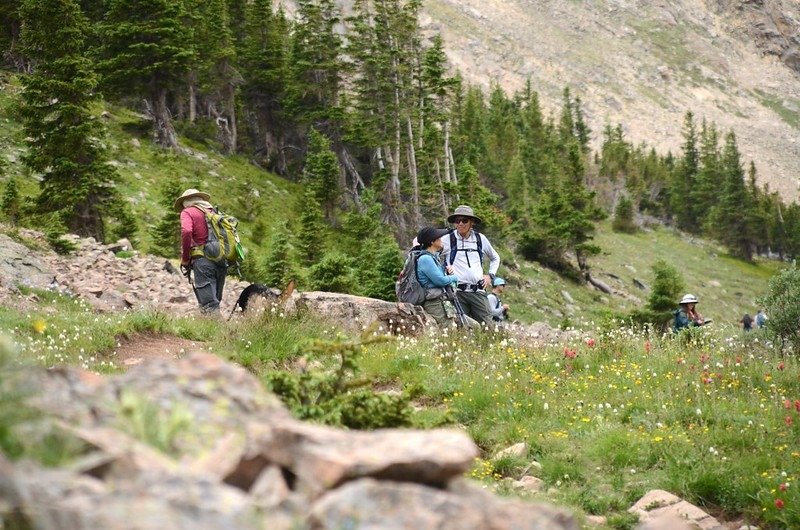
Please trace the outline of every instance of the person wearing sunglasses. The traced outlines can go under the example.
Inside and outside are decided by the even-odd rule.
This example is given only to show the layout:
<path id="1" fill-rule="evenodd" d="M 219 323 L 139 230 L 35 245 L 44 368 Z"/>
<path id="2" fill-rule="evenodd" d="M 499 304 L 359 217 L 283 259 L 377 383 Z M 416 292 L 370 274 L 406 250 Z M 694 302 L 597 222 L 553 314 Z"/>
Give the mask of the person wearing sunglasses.
<path id="1" fill-rule="evenodd" d="M 443 248 L 442 253 L 446 258 L 446 265 L 452 266 L 453 272 L 458 279 L 456 294 L 466 315 L 482 324 L 489 326 L 493 321 L 485 286 L 490 285 L 500 265 L 500 258 L 485 235 L 478 232 L 474 227 L 481 222 L 469 205 L 459 205 L 446 221 L 456 226 L 448 237 L 442 237 Z M 484 257 L 489 259 L 488 272 L 484 274 L 483 261 Z"/>

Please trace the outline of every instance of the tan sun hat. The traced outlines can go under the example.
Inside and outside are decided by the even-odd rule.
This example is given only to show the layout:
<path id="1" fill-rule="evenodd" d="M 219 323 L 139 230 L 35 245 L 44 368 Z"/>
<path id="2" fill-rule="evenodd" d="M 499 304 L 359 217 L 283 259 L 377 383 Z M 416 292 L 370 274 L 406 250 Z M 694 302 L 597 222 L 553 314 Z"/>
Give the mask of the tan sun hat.
<path id="1" fill-rule="evenodd" d="M 208 193 L 202 192 L 196 189 L 191 188 L 184 191 L 182 195 L 175 200 L 174 206 L 177 211 L 181 211 L 183 208 L 183 201 L 187 199 L 187 198 L 198 197 L 206 201 L 210 200 L 210 196 Z"/>
<path id="2" fill-rule="evenodd" d="M 474 219 L 477 223 L 481 223 L 481 219 L 475 215 L 473 210 L 470 206 L 464 205 L 460 205 L 455 209 L 454 213 L 450 215 L 447 219 L 448 223 L 453 223 L 456 217 L 470 217 Z"/>

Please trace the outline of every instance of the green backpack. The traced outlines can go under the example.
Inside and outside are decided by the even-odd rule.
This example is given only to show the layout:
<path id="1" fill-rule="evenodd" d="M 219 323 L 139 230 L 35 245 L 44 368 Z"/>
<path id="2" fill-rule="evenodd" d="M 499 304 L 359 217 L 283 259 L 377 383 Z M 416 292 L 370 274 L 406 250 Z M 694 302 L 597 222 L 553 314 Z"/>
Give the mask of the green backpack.
<path id="1" fill-rule="evenodd" d="M 208 259 L 215 262 L 225 260 L 230 264 L 244 262 L 244 252 L 237 232 L 238 220 L 234 217 L 220 212 L 217 208 L 207 211 L 198 207 L 204 214 L 208 229 L 208 238 L 203 249 L 203 255 Z"/>

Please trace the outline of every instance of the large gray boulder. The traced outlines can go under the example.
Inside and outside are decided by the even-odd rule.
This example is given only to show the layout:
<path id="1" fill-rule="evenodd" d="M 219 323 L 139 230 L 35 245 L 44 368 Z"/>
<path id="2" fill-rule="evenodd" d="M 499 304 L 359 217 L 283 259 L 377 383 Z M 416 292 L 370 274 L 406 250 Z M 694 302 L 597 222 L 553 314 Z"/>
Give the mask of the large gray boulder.
<path id="1" fill-rule="evenodd" d="M 46 432 L 46 424 L 85 449 L 78 459 L 61 469 L 46 469 L 30 462 L 13 463 L 0 459 L 0 515 L 20 527 L 30 526 L 42 530 L 87 530 L 101 528 L 114 530 L 213 529 L 272 530 L 341 528 L 476 529 L 577 529 L 574 518 L 560 509 L 501 499 L 467 483 L 463 477 L 479 452 L 465 432 L 449 428 L 424 431 L 387 429 L 368 432 L 355 432 L 299 422 L 248 371 L 208 354 L 194 354 L 178 360 L 147 360 L 123 374 L 105 377 L 70 368 L 49 371 L 31 368 L 25 380 L 34 394 L 28 401 L 42 412 L 31 432 Z M 170 439 L 164 447 L 139 432 L 145 422 L 161 438 Z M 172 428 L 178 411 L 190 420 L 166 435 L 163 429 Z M 134 429 L 131 425 L 131 413 L 140 413 Z"/>

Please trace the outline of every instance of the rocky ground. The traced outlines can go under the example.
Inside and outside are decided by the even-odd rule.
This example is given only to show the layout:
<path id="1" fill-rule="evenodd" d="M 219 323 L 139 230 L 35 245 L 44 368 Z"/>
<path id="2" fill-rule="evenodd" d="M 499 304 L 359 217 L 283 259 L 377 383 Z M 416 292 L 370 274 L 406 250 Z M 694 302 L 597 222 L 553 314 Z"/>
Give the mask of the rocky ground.
<path id="1" fill-rule="evenodd" d="M 0 456 L 0 527 L 47 530 L 136 529 L 375 529 L 443 530 L 578 529 L 578 520 L 567 511 L 541 503 L 503 499 L 463 478 L 480 451 L 461 430 L 348 432 L 299 422 L 249 372 L 204 351 L 203 344 L 174 337 L 142 335 L 123 340 L 116 353 L 124 373 L 105 377 L 75 368 L 27 368 L 18 378 L 29 397 L 28 404 L 42 412 L 36 422 L 25 425 L 26 437 L 37 438 L 54 432 L 70 446 L 79 448 L 80 457 L 64 469 L 47 469 L 31 462 L 13 463 Z M 84 299 L 100 311 L 151 308 L 183 315 L 198 311 L 183 277 L 162 259 L 135 254 L 118 258 L 128 243 L 110 245 L 74 238 L 80 250 L 69 256 L 59 256 L 35 244 L 42 236 L 26 231 L 27 246 L 0 234 L 0 303 L 22 307 L 35 302 L 35 295 L 21 292 L 19 286 L 56 289 Z M 420 332 L 428 324 L 422 312 L 392 303 L 333 293 L 293 293 L 284 310 L 306 308 L 354 330 L 381 325 L 408 333 Z M 722 524 L 704 511 L 666 492 L 652 491 L 629 509 L 640 517 L 640 529 L 740 529 L 741 523 Z M 527 475 L 508 485 L 535 502 L 545 484 L 536 475 L 541 466 L 532 461 Z M 553 342 L 567 338 L 542 323 L 510 330 L 523 340 Z M 526 457 L 529 449 L 522 442 L 488 458 L 499 458 L 504 453 Z M 244 284 L 231 282 L 227 310 Z M 587 517 L 589 526 L 605 525 L 603 516 Z M 8 392 L 9 379 L 0 379 L 0 393 Z"/>

